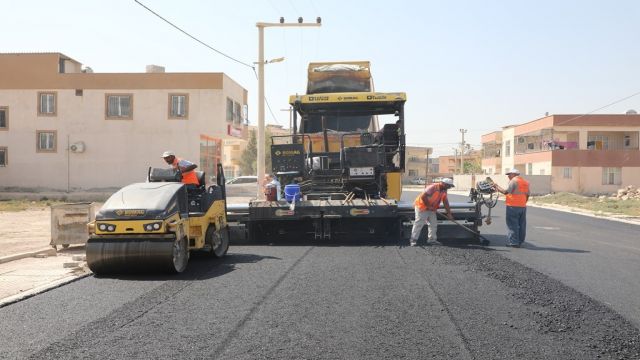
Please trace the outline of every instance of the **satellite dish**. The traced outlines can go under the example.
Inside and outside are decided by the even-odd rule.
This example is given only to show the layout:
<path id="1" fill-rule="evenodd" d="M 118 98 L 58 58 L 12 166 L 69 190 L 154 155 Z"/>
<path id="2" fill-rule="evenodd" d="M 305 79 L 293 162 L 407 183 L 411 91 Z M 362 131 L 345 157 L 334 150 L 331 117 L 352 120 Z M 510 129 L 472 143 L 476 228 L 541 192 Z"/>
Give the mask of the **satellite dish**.
<path id="1" fill-rule="evenodd" d="M 627 111 L 626 114 L 627 115 L 634 115 L 638 114 L 636 110 L 632 109 L 631 109 Z"/>

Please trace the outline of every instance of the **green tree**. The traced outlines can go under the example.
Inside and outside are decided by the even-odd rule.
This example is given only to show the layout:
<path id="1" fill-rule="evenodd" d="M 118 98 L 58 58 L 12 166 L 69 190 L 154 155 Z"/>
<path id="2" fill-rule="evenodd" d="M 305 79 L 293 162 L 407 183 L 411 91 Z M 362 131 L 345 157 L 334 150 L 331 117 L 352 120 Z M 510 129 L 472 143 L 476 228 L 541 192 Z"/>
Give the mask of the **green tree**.
<path id="1" fill-rule="evenodd" d="M 465 160 L 463 164 L 463 173 L 466 174 L 477 174 L 482 173 L 482 168 L 479 160 L 474 159 L 472 160 Z"/>
<path id="2" fill-rule="evenodd" d="M 257 174 L 257 140 L 256 131 L 252 130 L 249 137 L 249 141 L 241 156 L 240 169 L 243 175 L 253 175 Z M 271 141 L 271 133 L 268 129 L 265 133 L 265 144 L 263 145 L 265 148 L 265 172 L 267 173 L 271 172 L 271 153 L 270 149 Z"/>

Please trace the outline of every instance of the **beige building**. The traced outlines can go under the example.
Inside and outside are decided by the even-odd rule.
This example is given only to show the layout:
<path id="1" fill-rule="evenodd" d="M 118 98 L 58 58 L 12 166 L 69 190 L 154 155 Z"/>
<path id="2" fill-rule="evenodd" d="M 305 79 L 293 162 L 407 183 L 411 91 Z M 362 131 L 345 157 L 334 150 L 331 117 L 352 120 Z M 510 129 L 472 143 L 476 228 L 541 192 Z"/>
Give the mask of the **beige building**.
<path id="1" fill-rule="evenodd" d="M 0 54 L 0 188 L 39 188 L 63 190 L 108 188 L 119 187 L 129 183 L 145 180 L 147 168 L 167 166 L 159 155 L 166 149 L 174 150 L 178 156 L 192 161 L 209 174 L 213 174 L 216 164 L 222 160 L 222 139 L 243 135 L 248 91 L 223 73 L 165 73 L 161 66 L 147 66 L 147 73 L 95 73 L 78 62 L 60 53 L 21 54 Z"/>
<path id="2" fill-rule="evenodd" d="M 256 174 L 246 174 L 242 173 L 240 164 L 242 155 L 247 146 L 251 133 L 257 130 L 256 126 L 251 125 L 245 128 L 242 138 L 237 138 L 225 140 L 223 144 L 224 148 L 224 158 L 225 174 L 229 177 L 252 175 Z M 290 135 L 290 130 L 281 125 L 267 124 L 266 127 L 266 132 L 272 136 L 285 135 Z M 270 145 L 270 138 L 266 140 Z M 271 169 L 266 169 L 267 172 L 271 172 Z M 266 152 L 271 151 L 267 147 Z"/>
<path id="3" fill-rule="evenodd" d="M 629 114 L 579 115 L 551 115 L 519 125 L 505 127 L 502 131 L 483 135 L 482 140 L 484 153 L 482 165 L 484 174 L 504 174 L 505 170 L 515 167 L 526 176 L 548 176 L 550 180 L 550 188 L 552 192 L 566 191 L 584 193 L 611 193 L 623 186 L 631 185 L 640 186 L 640 116 L 630 110 Z"/>
<path id="4" fill-rule="evenodd" d="M 456 174 L 462 174 L 466 173 L 465 168 L 465 163 L 480 164 L 481 162 L 481 151 L 477 150 L 472 150 L 467 153 L 461 156 L 457 154 L 455 155 L 448 155 L 439 157 L 439 168 L 441 176 L 446 176 L 450 177 Z"/>
<path id="5" fill-rule="evenodd" d="M 405 172 L 403 176 L 403 182 L 408 183 L 417 179 L 425 179 L 430 178 L 433 173 L 433 159 L 429 158 L 433 149 L 429 147 L 419 146 L 405 146 Z"/>

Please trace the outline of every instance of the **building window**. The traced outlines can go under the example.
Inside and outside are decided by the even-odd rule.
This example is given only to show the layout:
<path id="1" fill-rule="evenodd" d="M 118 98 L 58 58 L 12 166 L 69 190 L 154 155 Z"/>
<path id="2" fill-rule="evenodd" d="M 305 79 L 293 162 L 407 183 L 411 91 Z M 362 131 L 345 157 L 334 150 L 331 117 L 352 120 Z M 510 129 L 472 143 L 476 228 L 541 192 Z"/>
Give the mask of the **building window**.
<path id="1" fill-rule="evenodd" d="M 572 168 L 570 167 L 567 167 L 563 168 L 563 178 L 567 179 L 571 179 L 572 177 Z"/>
<path id="2" fill-rule="evenodd" d="M 539 171 L 540 175 L 545 175 L 545 169 L 540 169 Z"/>
<path id="3" fill-rule="evenodd" d="M 233 120 L 235 124 L 241 124 L 242 122 L 242 109 L 241 105 L 237 102 L 234 102 L 234 109 L 233 116 Z"/>
<path id="4" fill-rule="evenodd" d="M 44 130 L 40 131 L 36 131 L 37 139 L 37 152 L 56 152 L 57 146 L 56 131 L 52 130 Z"/>
<path id="5" fill-rule="evenodd" d="M 45 116 L 56 116 L 56 105 L 57 97 L 55 92 L 38 92 L 38 115 Z"/>
<path id="6" fill-rule="evenodd" d="M 505 156 L 512 156 L 510 155 L 511 151 L 511 141 L 509 140 L 508 139 L 505 143 Z"/>
<path id="7" fill-rule="evenodd" d="M 78 96 L 83 96 L 83 89 L 76 89 L 75 91 L 75 95 Z"/>
<path id="8" fill-rule="evenodd" d="M 8 107 L 0 107 L 0 130 L 8 130 Z"/>
<path id="9" fill-rule="evenodd" d="M 133 103 L 133 94 L 105 94 L 106 110 L 106 119 L 132 119 L 133 109 L 132 111 Z"/>
<path id="10" fill-rule="evenodd" d="M 587 148 L 590 150 L 607 150 L 609 147 L 609 141 L 608 136 L 604 135 L 590 135 L 589 137 L 588 135 Z"/>
<path id="11" fill-rule="evenodd" d="M 624 135 L 624 147 L 626 148 L 631 147 L 631 136 L 629 135 Z"/>
<path id="12" fill-rule="evenodd" d="M 234 118 L 234 102 L 232 99 L 228 98 L 227 97 L 226 106 L 226 121 L 229 122 L 233 122 Z"/>
<path id="13" fill-rule="evenodd" d="M 602 173 L 602 181 L 603 185 L 620 185 L 621 183 L 621 168 L 613 167 L 604 167 Z"/>
<path id="14" fill-rule="evenodd" d="M 6 167 L 8 163 L 8 151 L 7 147 L 0 147 L 0 167 Z"/>
<path id="15" fill-rule="evenodd" d="M 174 119 L 186 119 L 188 115 L 188 94 L 169 94 L 169 118 Z"/>
<path id="16" fill-rule="evenodd" d="M 527 175 L 532 175 L 533 173 L 532 167 L 532 163 L 528 163 L 527 166 Z"/>
<path id="17" fill-rule="evenodd" d="M 415 170 L 409 170 L 409 175 L 410 177 L 414 177 L 417 176 L 417 171 Z"/>

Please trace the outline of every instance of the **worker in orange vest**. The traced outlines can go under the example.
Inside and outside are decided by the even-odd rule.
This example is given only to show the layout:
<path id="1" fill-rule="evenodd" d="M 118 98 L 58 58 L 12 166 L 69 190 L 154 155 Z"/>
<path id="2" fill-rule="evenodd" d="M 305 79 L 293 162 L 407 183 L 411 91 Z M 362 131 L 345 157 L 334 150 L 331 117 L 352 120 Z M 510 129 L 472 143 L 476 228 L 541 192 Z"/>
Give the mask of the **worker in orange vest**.
<path id="1" fill-rule="evenodd" d="M 182 183 L 189 185 L 193 185 L 197 186 L 200 185 L 198 178 L 194 170 L 198 166 L 187 160 L 181 159 L 176 157 L 174 151 L 166 151 L 161 155 L 167 164 L 171 165 L 174 170 L 178 170 L 179 169 L 182 175 Z"/>
<path id="2" fill-rule="evenodd" d="M 507 246 L 519 248 L 525 240 L 526 234 L 526 204 L 529 198 L 530 193 L 529 188 L 529 182 L 521 177 L 519 170 L 512 168 L 506 174 L 510 180 L 506 190 L 495 183 L 494 188 L 501 193 L 506 195 L 506 222 L 508 229 L 508 239 Z"/>
<path id="3" fill-rule="evenodd" d="M 418 195 L 414 202 L 415 208 L 415 220 L 412 229 L 410 241 L 410 246 L 416 246 L 418 239 L 425 224 L 428 224 L 428 241 L 437 241 L 437 227 L 438 223 L 437 216 L 437 211 L 441 203 L 443 203 L 447 213 L 447 218 L 453 219 L 447 196 L 447 189 L 454 187 L 452 179 L 448 178 L 444 178 L 438 182 L 427 185 L 422 193 Z"/>

